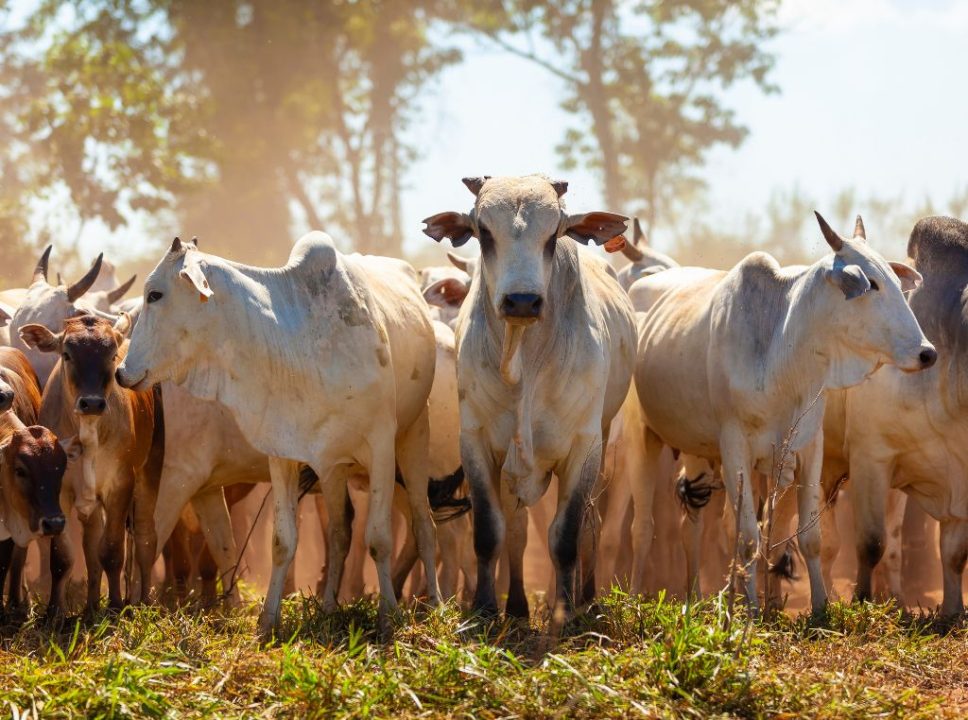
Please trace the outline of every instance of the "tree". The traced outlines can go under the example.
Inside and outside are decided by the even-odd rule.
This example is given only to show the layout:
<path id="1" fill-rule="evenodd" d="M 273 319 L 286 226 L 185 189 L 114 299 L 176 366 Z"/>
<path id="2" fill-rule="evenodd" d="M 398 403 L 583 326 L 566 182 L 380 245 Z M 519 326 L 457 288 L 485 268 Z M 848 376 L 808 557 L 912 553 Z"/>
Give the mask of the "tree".
<path id="1" fill-rule="evenodd" d="M 77 0 L 67 3 L 45 0 L 31 14 L 26 27 L 3 34 L 0 46 L 4 110 L 16 119 L 16 140 L 31 168 L 24 186 L 34 195 L 63 187 L 83 219 L 100 218 L 114 229 L 141 209 L 156 217 L 171 210 L 186 234 L 199 234 L 206 248 L 252 262 L 277 262 L 297 230 L 324 227 L 364 252 L 400 253 L 399 194 L 404 174 L 413 154 L 402 138 L 422 86 L 460 55 L 453 49 L 433 47 L 428 37 L 436 2 L 266 0 Z"/>
<path id="2" fill-rule="evenodd" d="M 775 0 L 639 0 L 631 4 L 612 0 L 563 0 L 553 3 L 530 0 L 495 0 L 463 24 L 499 47 L 539 65 L 563 83 L 567 94 L 562 106 L 576 118 L 558 148 L 566 167 L 582 162 L 600 172 L 605 203 L 613 209 L 642 215 L 649 229 L 683 187 L 697 181 L 688 171 L 703 162 L 706 151 L 719 144 L 737 146 L 747 133 L 717 92 L 748 78 L 766 93 L 776 90 L 767 78 L 774 61 L 762 45 L 774 35 Z"/>

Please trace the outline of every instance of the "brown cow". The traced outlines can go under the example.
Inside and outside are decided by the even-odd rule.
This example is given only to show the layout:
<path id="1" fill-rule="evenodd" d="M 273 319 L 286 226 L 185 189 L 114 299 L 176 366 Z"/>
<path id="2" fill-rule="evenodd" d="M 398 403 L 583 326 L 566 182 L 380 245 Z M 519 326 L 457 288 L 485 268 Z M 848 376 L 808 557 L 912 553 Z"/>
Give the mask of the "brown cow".
<path id="1" fill-rule="evenodd" d="M 3 596 L 4 582 L 9 574 L 8 609 L 22 606 L 22 575 L 27 545 L 39 535 L 56 535 L 63 531 L 65 519 L 58 502 L 63 476 L 68 460 L 80 456 L 80 445 L 75 438 L 62 443 L 47 429 L 36 425 L 41 399 L 37 377 L 24 354 L 12 348 L 0 348 L 0 616 L 4 611 Z"/>
<path id="2" fill-rule="evenodd" d="M 60 433 L 78 432 L 84 452 L 81 472 L 68 473 L 61 501 L 65 511 L 73 504 L 83 525 L 84 551 L 88 574 L 88 611 L 99 605 L 102 568 L 108 579 L 110 608 L 122 607 L 121 574 L 124 562 L 125 524 L 133 504 L 135 553 L 139 568 L 142 597 L 147 597 L 156 548 L 153 517 L 163 450 L 163 424 L 160 400 L 152 389 L 136 392 L 119 387 L 114 380 L 115 368 L 127 351 L 128 316 L 123 316 L 116 325 L 95 316 L 82 316 L 64 321 L 62 333 L 55 334 L 41 324 L 20 327 L 20 337 L 29 345 L 45 352 L 55 352 L 61 355 L 43 392 L 40 419 Z M 60 613 L 73 556 L 67 533 L 51 542 L 52 591 L 48 614 Z"/>

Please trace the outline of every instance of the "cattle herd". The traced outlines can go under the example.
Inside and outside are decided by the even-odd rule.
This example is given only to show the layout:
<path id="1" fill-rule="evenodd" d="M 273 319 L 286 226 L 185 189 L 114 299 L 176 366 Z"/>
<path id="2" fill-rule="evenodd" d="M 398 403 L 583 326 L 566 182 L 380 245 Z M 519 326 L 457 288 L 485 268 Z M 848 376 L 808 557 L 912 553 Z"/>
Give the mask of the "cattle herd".
<path id="1" fill-rule="evenodd" d="M 154 565 L 164 550 L 166 584 L 179 587 L 193 563 L 204 569 L 208 594 L 236 603 L 239 551 L 228 509 L 255 483 L 270 482 L 273 512 L 272 570 L 258 631 L 274 632 L 298 540 L 297 505 L 304 494 L 313 493 L 327 543 L 320 602 L 331 611 L 342 595 L 362 593 L 363 547 L 374 560 L 382 620 L 397 605 L 405 586 L 431 604 L 464 593 L 476 611 L 495 615 L 501 606 L 509 616 L 530 616 L 523 563 L 530 519 L 545 534 L 555 584 L 547 597 L 558 624 L 613 581 L 644 592 L 658 528 L 674 525 L 686 559 L 675 568 L 691 594 L 700 594 L 700 567 L 716 549 L 736 559 L 732 578 L 752 609 L 760 606 L 756 565 L 782 572 L 795 544 L 806 566 L 814 611 L 826 605 L 840 540 L 830 510 L 838 495 L 848 497 L 854 515 L 858 600 L 872 596 L 872 572 L 888 551 L 888 589 L 900 596 L 898 509 L 909 496 L 940 523 L 944 615 L 963 613 L 961 584 L 968 539 L 968 225 L 952 218 L 924 218 L 911 231 L 907 263 L 887 262 L 868 241 L 861 217 L 847 238 L 816 216 L 830 252 L 809 266 L 781 267 L 769 254 L 754 252 L 729 271 L 684 267 L 647 246 L 637 225 L 627 240 L 627 217 L 607 212 L 567 213 L 562 202 L 568 183 L 534 176 L 464 178 L 474 198 L 470 212 L 448 211 L 425 219 L 427 236 L 459 247 L 476 237 L 479 260 L 448 254 L 455 266 L 414 269 L 403 260 L 341 253 L 327 234 L 313 231 L 299 240 L 282 268 L 256 268 L 204 253 L 196 240 L 174 240 L 134 300 L 121 300 L 135 280 L 119 285 L 101 256 L 78 282 L 50 284 L 48 246 L 28 287 L 0 294 L 0 611 L 23 611 L 26 547 L 38 540 L 49 618 L 65 614 L 78 541 L 87 573 L 87 610 L 98 608 L 106 575 L 109 607 L 156 599 Z M 616 272 L 591 243 L 632 261 Z M 550 487 L 557 491 L 552 518 L 538 508 Z M 672 490 L 681 506 L 656 502 Z"/>

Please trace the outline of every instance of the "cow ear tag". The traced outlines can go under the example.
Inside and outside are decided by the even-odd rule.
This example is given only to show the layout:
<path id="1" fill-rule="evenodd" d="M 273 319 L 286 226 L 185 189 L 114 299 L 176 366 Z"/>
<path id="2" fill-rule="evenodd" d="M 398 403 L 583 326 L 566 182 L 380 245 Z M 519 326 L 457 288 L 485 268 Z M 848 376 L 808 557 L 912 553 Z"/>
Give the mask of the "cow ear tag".
<path id="1" fill-rule="evenodd" d="M 618 252 L 625 248 L 627 241 L 624 235 L 617 235 L 606 242 L 603 246 L 604 250 L 608 253 L 613 253 Z"/>

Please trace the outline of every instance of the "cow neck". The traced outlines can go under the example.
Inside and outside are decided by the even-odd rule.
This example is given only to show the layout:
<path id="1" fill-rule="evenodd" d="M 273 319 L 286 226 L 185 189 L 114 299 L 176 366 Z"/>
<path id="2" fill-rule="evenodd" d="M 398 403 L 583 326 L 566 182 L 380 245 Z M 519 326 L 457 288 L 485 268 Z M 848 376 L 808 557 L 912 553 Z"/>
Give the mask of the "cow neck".
<path id="1" fill-rule="evenodd" d="M 481 276 L 482 298 L 487 328 L 488 356 L 498 361 L 497 368 L 507 364 L 517 381 L 511 384 L 503 375 L 500 380 L 512 395 L 514 404 L 514 416 L 513 431 L 502 470 L 513 491 L 519 487 L 529 487 L 527 480 L 531 478 L 535 470 L 532 421 L 533 399 L 537 386 L 536 375 L 554 359 L 556 364 L 567 361 L 568 350 L 572 345 L 568 333 L 563 330 L 575 320 L 576 311 L 584 301 L 584 293 L 577 249 L 567 240 L 561 239 L 556 250 L 542 319 L 526 327 L 517 345 L 515 356 L 508 364 L 503 357 L 509 330 L 514 331 L 495 311 L 490 290 Z M 529 496 L 521 499 L 528 506 L 538 498 Z"/>

